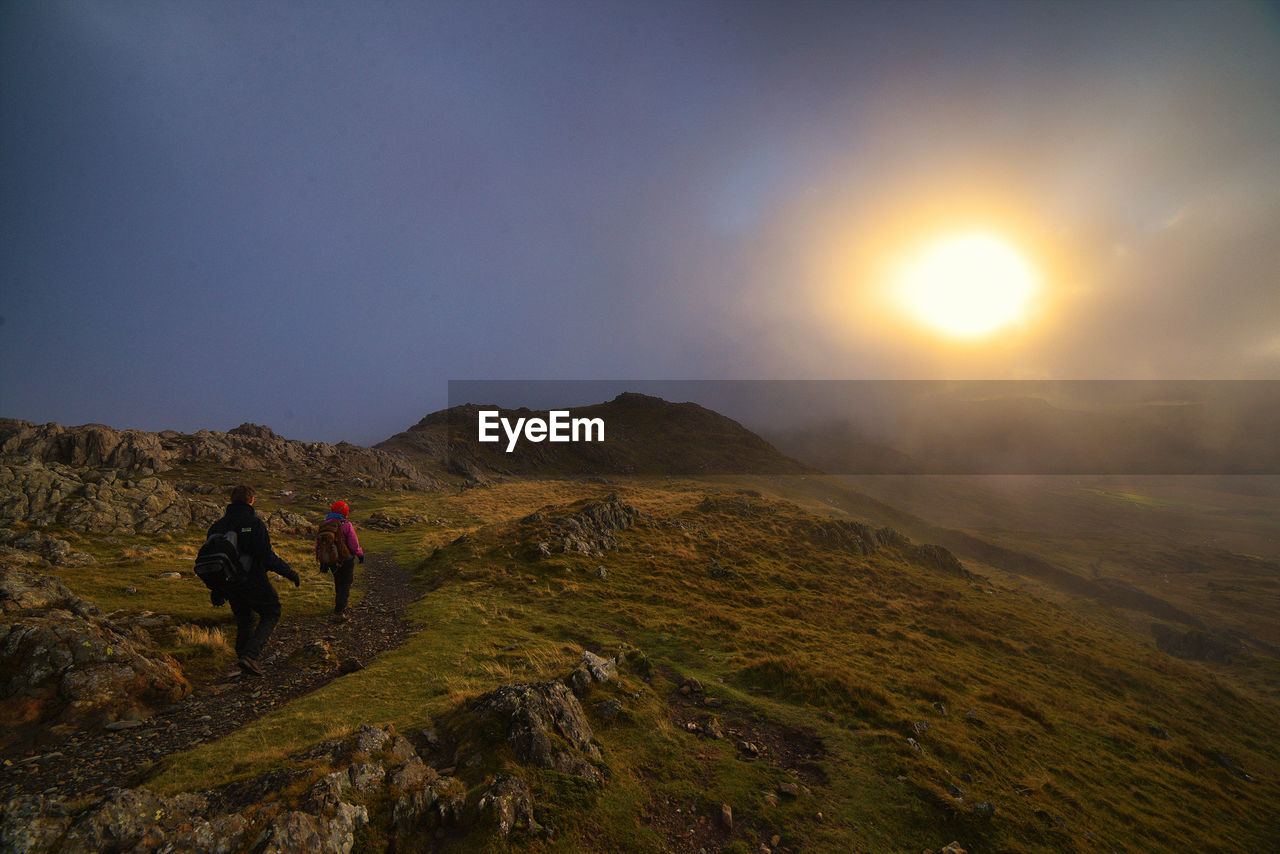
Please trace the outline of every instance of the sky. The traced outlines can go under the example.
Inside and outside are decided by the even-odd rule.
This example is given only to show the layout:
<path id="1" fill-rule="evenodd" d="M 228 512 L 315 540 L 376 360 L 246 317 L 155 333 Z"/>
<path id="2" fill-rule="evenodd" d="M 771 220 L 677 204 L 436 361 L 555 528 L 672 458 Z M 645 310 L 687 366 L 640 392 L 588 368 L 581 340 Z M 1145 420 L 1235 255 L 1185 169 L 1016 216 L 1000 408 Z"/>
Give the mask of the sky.
<path id="1" fill-rule="evenodd" d="M 447 404 L 448 380 L 589 379 L 1280 379 L 1280 7 L 1272 3 L 628 2 L 93 2 L 6 0 L 0 13 L 0 417 L 185 432 L 259 422 L 290 438 L 375 444 Z M 895 300 L 894 272 L 949 236 L 978 233 L 1001 241 L 1034 272 L 1034 294 L 1014 321 L 978 338 L 942 334 Z"/>

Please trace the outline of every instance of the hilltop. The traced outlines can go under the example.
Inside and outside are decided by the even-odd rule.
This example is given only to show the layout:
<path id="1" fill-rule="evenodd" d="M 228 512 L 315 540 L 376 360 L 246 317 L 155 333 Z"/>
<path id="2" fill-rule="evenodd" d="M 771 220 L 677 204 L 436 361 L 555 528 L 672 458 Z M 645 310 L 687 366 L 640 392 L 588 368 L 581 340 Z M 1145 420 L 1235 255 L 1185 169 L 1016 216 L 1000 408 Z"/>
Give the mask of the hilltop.
<path id="1" fill-rule="evenodd" d="M 604 423 L 604 442 L 538 443 L 523 442 L 507 453 L 504 443 L 489 444 L 478 442 L 477 416 L 481 410 L 496 410 L 507 419 L 547 417 L 548 412 L 467 404 L 432 413 L 407 430 L 377 444 L 376 448 L 401 454 L 425 467 L 439 466 L 463 475 L 558 476 L 668 475 L 697 476 L 716 474 L 795 474 L 816 471 L 788 457 L 736 421 L 692 402 L 676 403 L 637 393 L 622 393 L 609 402 L 572 408 L 574 418 L 599 419 Z"/>
<path id="2" fill-rule="evenodd" d="M 0 539 L 7 732 L 32 736 L 6 747 L 0 844 L 20 850 L 203 850 L 215 840 L 231 851 L 939 851 L 1110 851 L 1248 850 L 1269 847 L 1277 835 L 1269 806 L 1280 800 L 1280 760 L 1271 737 L 1279 703 L 1235 675 L 1268 652 L 1229 664 L 1180 658 L 1104 605 L 1021 589 L 981 559 L 938 544 L 921 518 L 810 473 L 591 476 L 576 456 L 524 457 L 521 470 L 476 452 L 467 490 L 439 488 L 461 477 L 432 466 L 448 445 L 449 410 L 372 449 L 297 446 L 255 427 L 210 438 L 211 446 L 243 452 L 243 464 L 182 455 L 192 438 L 146 434 L 118 442 L 110 429 L 19 426 L 0 443 L 0 466 L 75 473 L 50 520 L 12 517 Z M 155 481 L 212 506 L 248 470 L 278 551 L 303 572 L 302 587 L 280 586 L 286 618 L 264 664 L 289 690 L 270 689 L 230 674 L 229 615 L 213 609 L 189 569 L 203 519 L 149 533 L 139 522 L 103 530 L 73 511 L 91 484 Z M 332 496 L 349 500 L 366 550 L 379 556 L 358 575 L 357 598 L 380 604 L 394 591 L 396 621 L 334 631 L 322 622 L 332 589 L 310 562 L 310 522 Z M 601 403 L 608 420 L 687 425 L 701 454 L 712 436 L 732 437 L 733 460 L 791 463 L 716 413 L 647 399 Z M 91 764 L 99 754 L 126 757 L 113 792 L 76 791 L 69 757 Z M 663 458 L 652 431 L 609 463 L 642 467 L 697 456 L 690 449 Z M 66 634 L 95 639 L 85 660 L 35 652 L 34 640 Z M 58 686 L 81 686 L 127 666 L 148 680 L 145 694 L 130 679 L 65 701 Z M 345 477 L 324 463 L 335 453 L 368 466 Z M 946 491 L 937 504 L 962 501 L 964 492 Z M 387 640 L 359 651 L 356 636 Z"/>

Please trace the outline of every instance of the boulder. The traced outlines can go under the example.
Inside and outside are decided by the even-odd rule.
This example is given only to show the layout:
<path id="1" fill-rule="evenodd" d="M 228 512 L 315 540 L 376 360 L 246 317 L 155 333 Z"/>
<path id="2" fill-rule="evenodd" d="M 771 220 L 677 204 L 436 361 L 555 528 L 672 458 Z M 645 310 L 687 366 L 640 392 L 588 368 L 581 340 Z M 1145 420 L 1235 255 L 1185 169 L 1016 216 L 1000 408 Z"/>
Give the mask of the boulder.
<path id="1" fill-rule="evenodd" d="M 387 776 L 387 785 L 393 792 L 404 793 L 419 789 L 438 778 L 437 772 L 415 755 L 404 762 Z"/>
<path id="2" fill-rule="evenodd" d="M 465 803 L 466 790 L 462 782 L 450 775 L 429 780 L 400 796 L 393 807 L 392 821 L 396 832 L 403 836 L 439 827 L 457 825 L 461 820 Z"/>
<path id="3" fill-rule="evenodd" d="M 77 597 L 54 576 L 15 567 L 0 566 L 0 613 L 14 615 L 27 611 L 44 611 L 52 609 L 62 609 L 87 619 L 100 617 L 101 613 L 95 604 Z"/>
<path id="4" fill-rule="evenodd" d="M 482 819 L 491 818 L 502 838 L 506 839 L 517 825 L 522 824 L 534 833 L 540 828 L 534 817 L 532 795 L 526 783 L 519 778 L 509 775 L 502 775 L 495 780 L 481 797 L 478 804 L 478 811 Z"/>
<path id="5" fill-rule="evenodd" d="M 4 804 L 0 812 L 0 851 L 11 852 L 15 854 L 34 854 L 53 851 L 71 823 L 71 819 L 65 807 L 59 802 L 48 800 L 42 795 L 18 797 Z"/>
<path id="6" fill-rule="evenodd" d="M 510 745 L 519 761 L 583 778 L 595 783 L 602 783 L 601 771 L 592 763 L 603 761 L 598 748 L 591 742 L 592 733 L 578 699 L 564 682 L 555 682 L 503 686 L 480 699 L 474 707 L 481 717 L 482 731 L 501 738 Z"/>
<path id="7" fill-rule="evenodd" d="M 159 848 L 158 854 L 184 854 L 197 851 L 203 854 L 233 854 L 243 849 L 250 827 L 249 822 L 241 815 L 233 813 L 208 820 L 200 820 L 193 825 L 184 826 L 167 842 Z"/>
<path id="8" fill-rule="evenodd" d="M 55 579 L 35 579 L 23 570 L 0 568 L 0 664 L 5 680 L 0 686 L 0 723 L 4 733 L 0 742 L 8 743 L 25 736 L 31 728 L 56 722 L 83 726 L 124 715 L 137 716 L 148 709 L 167 706 L 187 696 L 191 690 L 176 661 L 136 638 L 123 635 L 100 617 L 97 607 L 75 597 Z"/>
<path id="9" fill-rule="evenodd" d="M 299 647 L 289 654 L 288 661 L 299 668 L 311 668 L 322 667 L 336 661 L 331 645 L 323 639 L 317 639 Z"/>
<path id="10" fill-rule="evenodd" d="M 70 829 L 62 843 L 60 850 L 94 852 L 140 850 L 155 850 L 164 838 L 163 830 L 158 823 L 168 812 L 165 800 L 144 789 L 111 789 L 103 800 L 80 815 Z"/>
<path id="11" fill-rule="evenodd" d="M 326 819 L 298 811 L 290 811 L 275 817 L 254 843 L 252 850 L 257 854 L 350 854 L 355 844 L 355 831 L 368 822 L 367 808 L 340 802 L 331 818 Z"/>

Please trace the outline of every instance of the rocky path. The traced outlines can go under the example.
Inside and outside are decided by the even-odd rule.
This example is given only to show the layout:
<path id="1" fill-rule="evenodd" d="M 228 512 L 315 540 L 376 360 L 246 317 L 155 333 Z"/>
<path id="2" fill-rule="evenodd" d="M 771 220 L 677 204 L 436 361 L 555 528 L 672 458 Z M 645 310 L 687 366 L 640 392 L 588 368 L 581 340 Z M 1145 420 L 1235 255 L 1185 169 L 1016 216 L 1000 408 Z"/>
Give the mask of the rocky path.
<path id="1" fill-rule="evenodd" d="M 361 601 L 347 609 L 348 622 L 333 625 L 328 618 L 296 618 L 285 612 L 263 656 L 264 677 L 242 676 L 237 669 L 212 682 L 195 685 L 192 697 L 127 729 L 80 731 L 40 755 L 21 761 L 8 761 L 0 774 L 0 801 L 21 794 L 44 794 L 68 801 L 103 795 L 111 787 L 137 785 L 154 763 L 168 755 L 223 736 L 270 711 L 341 676 L 359 669 L 377 654 L 403 643 L 413 629 L 405 618 L 405 609 L 416 597 L 407 571 L 385 555 L 371 555 L 357 571 L 356 586 L 364 591 Z M 319 654 L 324 646 L 328 648 L 329 658 Z"/>

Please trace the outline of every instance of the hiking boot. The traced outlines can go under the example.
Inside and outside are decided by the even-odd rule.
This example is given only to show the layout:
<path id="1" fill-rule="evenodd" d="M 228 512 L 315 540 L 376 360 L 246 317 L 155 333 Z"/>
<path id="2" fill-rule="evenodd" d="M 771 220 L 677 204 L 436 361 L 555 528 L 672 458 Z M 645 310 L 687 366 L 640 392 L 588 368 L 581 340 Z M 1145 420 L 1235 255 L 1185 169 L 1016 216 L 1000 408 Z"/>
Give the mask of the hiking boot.
<path id="1" fill-rule="evenodd" d="M 347 617 L 342 613 L 336 613 L 332 615 L 331 621 L 336 624 L 341 624 L 347 622 Z"/>
<path id="2" fill-rule="evenodd" d="M 263 671 L 255 660 L 246 656 L 241 656 L 238 661 L 239 667 L 245 675 L 259 676 L 263 675 Z"/>

